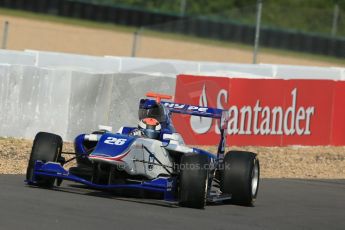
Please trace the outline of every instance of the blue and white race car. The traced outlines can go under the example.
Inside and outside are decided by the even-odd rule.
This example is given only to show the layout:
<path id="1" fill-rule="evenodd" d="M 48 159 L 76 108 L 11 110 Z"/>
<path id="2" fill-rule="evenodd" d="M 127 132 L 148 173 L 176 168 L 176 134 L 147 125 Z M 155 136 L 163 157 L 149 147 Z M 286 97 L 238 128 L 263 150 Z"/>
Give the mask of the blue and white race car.
<path id="1" fill-rule="evenodd" d="M 177 103 L 169 101 L 170 96 L 150 93 L 146 96 L 156 99 L 141 99 L 139 106 L 139 122 L 138 127 L 122 127 L 118 132 L 114 133 L 103 129 L 89 134 L 80 134 L 75 139 L 75 153 L 76 167 L 72 167 L 67 170 L 62 166 L 71 160 L 66 161 L 63 155 L 68 153 L 62 152 L 63 141 L 60 136 L 40 131 L 35 137 L 27 169 L 26 183 L 30 185 L 48 188 L 61 185 L 63 179 L 84 184 L 91 188 L 107 190 L 124 195 L 133 194 L 145 194 L 187 207 L 196 208 L 204 208 L 206 203 L 217 202 L 232 203 L 249 206 L 253 205 L 258 193 L 260 170 L 258 157 L 254 153 L 241 151 L 230 151 L 225 154 L 225 146 L 227 122 L 229 117 L 228 112 L 224 110 Z M 208 117 L 220 120 L 220 137 L 218 152 L 214 154 L 200 149 L 186 146 L 180 134 L 175 131 L 171 118 L 172 113 L 186 114 L 194 116 Z M 169 99 L 162 102 L 161 99 Z"/>

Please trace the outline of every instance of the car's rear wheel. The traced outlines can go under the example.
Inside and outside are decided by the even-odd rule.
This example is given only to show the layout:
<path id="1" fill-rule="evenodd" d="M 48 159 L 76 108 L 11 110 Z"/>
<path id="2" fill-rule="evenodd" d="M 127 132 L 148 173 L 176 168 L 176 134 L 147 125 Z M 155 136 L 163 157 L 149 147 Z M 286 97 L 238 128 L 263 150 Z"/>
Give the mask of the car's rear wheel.
<path id="1" fill-rule="evenodd" d="M 200 209 L 204 208 L 206 201 L 207 190 L 208 180 L 208 172 L 209 160 L 207 156 L 199 155 L 192 155 L 188 156 L 182 156 L 180 164 L 180 169 L 179 192 L 179 202 L 181 206 Z"/>
<path id="2" fill-rule="evenodd" d="M 221 191 L 228 194 L 231 194 L 232 197 L 231 202 L 237 204 L 247 206 L 252 206 L 256 199 L 259 187 L 260 169 L 259 161 L 256 154 L 250 152 L 240 151 L 229 151 L 224 158 L 224 168 L 221 174 Z"/>
<path id="3" fill-rule="evenodd" d="M 45 162 L 57 162 L 57 161 L 61 155 L 62 148 L 63 142 L 61 137 L 57 135 L 50 133 L 43 132 L 39 132 L 35 137 L 33 144 L 27 169 L 26 178 L 29 181 L 35 181 L 38 186 L 45 187 L 51 187 L 54 185 L 55 179 L 53 178 L 41 176 L 36 176 L 34 179 L 34 169 L 35 161 L 38 160 Z"/>

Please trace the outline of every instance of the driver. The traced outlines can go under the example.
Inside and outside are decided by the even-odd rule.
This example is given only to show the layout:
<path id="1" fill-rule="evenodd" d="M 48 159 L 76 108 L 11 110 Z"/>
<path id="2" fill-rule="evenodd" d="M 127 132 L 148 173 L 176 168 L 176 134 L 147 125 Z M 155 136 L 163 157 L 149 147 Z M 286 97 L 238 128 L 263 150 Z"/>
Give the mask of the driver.
<path id="1" fill-rule="evenodd" d="M 161 129 L 161 124 L 154 118 L 143 118 L 145 119 L 141 119 L 138 124 L 138 129 L 133 130 L 131 133 L 131 135 L 139 136 L 143 136 L 152 139 L 156 139 L 157 141 L 160 137 Z"/>

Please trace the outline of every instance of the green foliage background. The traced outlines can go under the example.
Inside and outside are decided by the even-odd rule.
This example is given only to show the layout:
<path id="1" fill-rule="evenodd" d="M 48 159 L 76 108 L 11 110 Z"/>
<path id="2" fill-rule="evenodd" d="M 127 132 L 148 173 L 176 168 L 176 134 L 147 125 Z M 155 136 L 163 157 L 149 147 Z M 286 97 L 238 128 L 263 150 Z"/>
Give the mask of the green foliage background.
<path id="1" fill-rule="evenodd" d="M 330 35 L 331 31 L 335 4 L 338 4 L 340 9 L 339 14 L 338 27 L 337 36 L 345 37 L 345 0 L 262 0 L 263 4 L 263 10 L 262 21 L 264 26 L 273 27 L 280 29 L 288 29 L 327 35 Z M 256 0 L 186 0 L 186 15 L 191 16 L 196 16 L 209 17 L 218 20 L 229 20 L 249 24 L 254 24 L 256 17 Z M 93 2 L 98 4 L 115 5 L 126 7 L 133 7 L 167 13 L 180 14 L 182 0 L 78 0 L 80 1 Z"/>

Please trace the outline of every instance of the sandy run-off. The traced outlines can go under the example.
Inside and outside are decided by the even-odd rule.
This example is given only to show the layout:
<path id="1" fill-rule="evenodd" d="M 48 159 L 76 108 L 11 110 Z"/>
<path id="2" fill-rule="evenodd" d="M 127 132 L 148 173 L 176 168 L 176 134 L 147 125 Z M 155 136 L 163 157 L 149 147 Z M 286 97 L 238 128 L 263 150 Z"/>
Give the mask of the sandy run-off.
<path id="1" fill-rule="evenodd" d="M 281 148 L 275 147 L 250 147 L 240 148 L 232 147 L 232 149 L 251 151 L 258 154 L 261 166 L 261 176 L 264 178 L 303 178 L 318 179 L 323 178 L 327 179 L 331 178 L 335 179 L 345 179 L 345 147 L 285 147 Z M 32 141 L 20 139 L 8 138 L 0 138 L 0 174 L 25 174 L 28 160 L 31 151 Z M 64 151 L 73 151 L 73 144 L 69 143 L 64 143 Z M 213 152 L 217 149 L 214 147 L 207 147 L 205 148 Z"/>
<path id="2" fill-rule="evenodd" d="M 31 49 L 37 50 L 62 52 L 95 55 L 130 56 L 132 51 L 133 41 L 133 33 L 120 31 L 115 29 L 98 29 L 60 23 L 36 20 L 3 15 L 0 15 L 0 22 L 9 21 L 8 49 L 19 50 Z M 219 46 L 212 44 L 189 41 L 184 41 L 183 39 L 165 38 L 146 33 L 145 30 L 139 37 L 138 42 L 136 56 L 143 57 L 206 61 L 248 63 L 252 63 L 252 49 L 244 49 L 240 47 L 232 46 Z M 330 63 L 326 61 L 321 61 L 309 59 L 305 57 L 295 57 L 279 54 L 261 52 L 258 59 L 262 63 L 290 64 L 299 65 L 326 66 L 338 66 L 341 64 Z"/>

